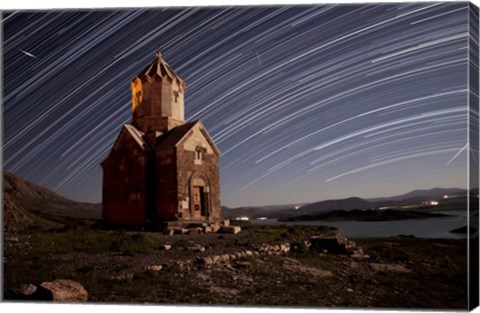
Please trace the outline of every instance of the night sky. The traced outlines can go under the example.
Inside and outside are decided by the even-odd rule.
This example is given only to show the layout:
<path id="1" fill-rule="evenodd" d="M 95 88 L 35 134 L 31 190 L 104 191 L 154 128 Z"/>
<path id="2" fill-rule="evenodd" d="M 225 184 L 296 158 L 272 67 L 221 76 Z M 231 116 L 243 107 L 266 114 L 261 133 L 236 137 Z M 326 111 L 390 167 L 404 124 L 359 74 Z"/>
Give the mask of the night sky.
<path id="1" fill-rule="evenodd" d="M 426 3 L 245 7 L 29 12 L 3 13 L 3 164 L 5 169 L 75 200 L 101 202 L 102 173 L 100 164 L 106 157 L 123 124 L 131 121 L 130 81 L 152 60 L 159 45 L 164 58 L 186 82 L 185 105 L 186 120 L 201 119 L 222 153 L 220 164 L 222 204 L 233 207 L 244 205 L 299 203 L 354 196 L 369 197 L 394 195 L 420 188 L 445 187 L 467 187 L 468 3 Z"/>

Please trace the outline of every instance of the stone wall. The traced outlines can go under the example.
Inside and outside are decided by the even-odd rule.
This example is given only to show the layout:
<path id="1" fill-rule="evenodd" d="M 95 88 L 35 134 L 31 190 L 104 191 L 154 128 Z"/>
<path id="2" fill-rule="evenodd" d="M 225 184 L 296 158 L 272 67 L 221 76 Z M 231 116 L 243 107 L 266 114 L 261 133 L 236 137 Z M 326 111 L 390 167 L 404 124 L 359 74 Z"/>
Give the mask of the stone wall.
<path id="1" fill-rule="evenodd" d="M 118 223 L 141 224 L 145 222 L 145 174 L 146 158 L 143 150 L 135 140 L 129 135 L 125 129 L 122 129 L 120 136 L 110 154 L 103 164 L 103 217 L 105 221 L 112 223 Z"/>
<path id="2" fill-rule="evenodd" d="M 166 150 L 156 150 L 156 157 L 156 209 L 159 220 L 170 221 L 177 219 L 178 212 L 177 205 L 178 201 L 177 194 L 177 172 L 176 168 L 177 158 L 174 148 Z"/>
<path id="3" fill-rule="evenodd" d="M 221 219 L 220 204 L 220 186 L 219 177 L 218 156 L 214 151 L 197 125 L 187 137 L 177 148 L 177 166 L 178 188 L 178 198 L 179 200 L 178 213 L 181 219 L 188 220 L 193 218 L 191 209 L 193 201 L 191 193 L 192 185 L 192 179 L 198 178 L 206 181 L 206 191 L 208 195 L 207 203 L 208 207 L 206 216 L 201 218 L 210 221 L 218 221 Z M 199 160 L 196 153 L 200 153 L 201 157 Z"/>

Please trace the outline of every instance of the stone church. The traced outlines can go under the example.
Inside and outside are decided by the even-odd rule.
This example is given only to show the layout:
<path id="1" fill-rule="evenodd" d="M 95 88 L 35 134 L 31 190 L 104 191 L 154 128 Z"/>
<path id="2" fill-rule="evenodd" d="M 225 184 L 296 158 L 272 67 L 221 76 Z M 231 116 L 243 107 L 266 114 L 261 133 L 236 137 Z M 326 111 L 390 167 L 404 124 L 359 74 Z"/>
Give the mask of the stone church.
<path id="1" fill-rule="evenodd" d="M 123 126 L 107 158 L 102 162 L 103 176 L 103 220 L 109 223 L 132 225 L 144 225 L 165 222 L 221 222 L 219 180 L 219 167 L 218 163 L 220 152 L 206 130 L 201 121 L 184 122 L 184 100 L 185 84 L 181 77 L 165 62 L 160 53 L 157 53 L 154 61 L 131 81 L 132 101 L 132 122 Z"/>

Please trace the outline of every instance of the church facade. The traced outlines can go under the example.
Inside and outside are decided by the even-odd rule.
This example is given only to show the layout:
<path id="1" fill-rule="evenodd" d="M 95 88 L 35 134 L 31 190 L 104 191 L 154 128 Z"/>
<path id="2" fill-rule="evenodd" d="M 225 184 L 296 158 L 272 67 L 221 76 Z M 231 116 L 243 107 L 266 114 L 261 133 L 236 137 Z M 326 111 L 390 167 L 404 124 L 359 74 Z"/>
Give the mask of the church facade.
<path id="1" fill-rule="evenodd" d="M 142 225 L 161 222 L 221 222 L 220 202 L 219 161 L 220 152 L 203 125 L 201 121 L 184 122 L 184 100 L 185 84 L 178 74 L 168 65 L 158 52 L 154 61 L 131 81 L 132 101 L 132 124 L 123 125 L 110 153 L 102 163 L 103 175 L 103 220 L 109 223 L 132 225 Z"/>

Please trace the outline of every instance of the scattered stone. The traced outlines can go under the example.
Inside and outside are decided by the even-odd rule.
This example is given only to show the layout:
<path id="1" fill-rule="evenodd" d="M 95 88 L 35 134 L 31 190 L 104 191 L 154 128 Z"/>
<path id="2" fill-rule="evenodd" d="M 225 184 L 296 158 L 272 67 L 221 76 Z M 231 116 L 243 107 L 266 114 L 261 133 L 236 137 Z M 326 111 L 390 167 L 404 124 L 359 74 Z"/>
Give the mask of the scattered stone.
<path id="1" fill-rule="evenodd" d="M 205 266 L 209 266 L 214 264 L 214 262 L 212 258 L 210 257 L 206 257 L 201 259 L 200 258 L 200 263 Z"/>
<path id="2" fill-rule="evenodd" d="M 178 261 L 175 263 L 179 268 L 180 269 L 182 270 L 186 268 L 185 267 L 186 265 L 184 261 L 178 260 L 180 261 Z"/>
<path id="3" fill-rule="evenodd" d="M 150 265 L 152 266 L 147 266 L 146 269 L 152 271 L 156 271 L 154 272 L 162 270 L 163 266 L 161 265 Z"/>
<path id="4" fill-rule="evenodd" d="M 223 226 L 230 226 L 230 220 L 226 219 L 222 222 Z"/>
<path id="5" fill-rule="evenodd" d="M 188 230 L 188 234 L 192 235 L 196 235 L 200 234 L 200 231 L 196 228 L 192 229 L 190 229 Z"/>
<path id="6" fill-rule="evenodd" d="M 205 247 L 202 246 L 198 244 L 197 244 L 193 246 L 188 248 L 187 249 L 197 252 L 203 252 L 205 251 Z"/>
<path id="7" fill-rule="evenodd" d="M 188 231 L 188 229 L 180 228 L 173 228 L 174 232 L 174 234 L 186 234 Z"/>
<path id="8" fill-rule="evenodd" d="M 128 280 L 133 278 L 133 273 L 121 273 L 123 274 L 116 275 L 111 277 L 112 280 Z"/>
<path id="9" fill-rule="evenodd" d="M 43 282 L 38 288 L 35 294 L 35 298 L 39 300 L 49 300 L 63 302 L 82 302 L 87 301 L 88 297 L 88 293 L 82 285 L 77 282 L 70 280 L 59 279 L 51 282 Z"/>
<path id="10" fill-rule="evenodd" d="M 241 227 L 239 226 L 222 226 L 220 230 L 221 233 L 232 234 L 236 234 L 240 232 L 241 231 Z"/>
<path id="11" fill-rule="evenodd" d="M 217 255 L 213 255 L 215 256 L 211 256 L 213 263 L 214 264 L 218 263 L 220 261 L 220 257 Z"/>
<path id="12" fill-rule="evenodd" d="M 328 252 L 336 254 L 345 254 L 349 255 L 353 254 L 353 251 L 347 247 L 346 241 L 346 237 L 340 236 L 315 236 L 310 238 L 310 244 L 311 242 L 310 250 L 318 252 L 322 252 L 325 250 Z"/>
<path id="13" fill-rule="evenodd" d="M 251 267 L 251 263 L 247 261 L 242 261 L 238 262 L 235 264 L 237 268 L 247 268 Z"/>
<path id="14" fill-rule="evenodd" d="M 208 224 L 203 222 L 195 222 L 197 223 L 192 223 L 188 225 L 188 228 L 200 228 L 208 226 Z"/>
<path id="15" fill-rule="evenodd" d="M 308 248 L 303 241 L 294 241 L 296 242 L 292 242 L 289 246 L 289 251 L 295 253 L 301 253 L 306 252 Z"/>
<path id="16" fill-rule="evenodd" d="M 378 271 L 388 271 L 402 273 L 408 273 L 412 271 L 401 265 L 397 264 L 376 263 L 375 263 L 371 263 L 369 264 L 372 269 Z"/>
<path id="17" fill-rule="evenodd" d="M 161 248 L 158 249 L 163 250 L 169 250 L 173 247 L 170 245 L 166 244 L 159 247 Z"/>
<path id="18" fill-rule="evenodd" d="M 206 234 L 211 233 L 212 233 L 212 227 L 210 226 L 206 226 L 202 227 L 202 232 Z"/>
<path id="19" fill-rule="evenodd" d="M 221 228 L 220 224 L 218 223 L 214 223 L 212 226 L 212 232 L 214 233 L 218 232 Z"/>
<path id="20" fill-rule="evenodd" d="M 285 253 L 289 252 L 290 250 L 290 246 L 287 242 L 287 244 L 281 244 L 280 247 L 280 252 Z"/>
<path id="21" fill-rule="evenodd" d="M 6 241 L 15 242 L 19 242 L 19 238 L 15 236 L 12 236 L 8 237 L 4 237 L 5 242 Z"/>
<path id="22" fill-rule="evenodd" d="M 325 253 L 344 254 L 349 255 L 356 258 L 368 258 L 369 256 L 364 254 L 361 248 L 356 246 L 355 242 L 351 241 L 346 237 L 338 234 L 331 236 L 315 236 L 310 238 L 310 245 L 309 249 L 312 251 Z"/>

